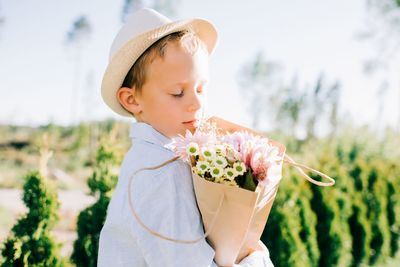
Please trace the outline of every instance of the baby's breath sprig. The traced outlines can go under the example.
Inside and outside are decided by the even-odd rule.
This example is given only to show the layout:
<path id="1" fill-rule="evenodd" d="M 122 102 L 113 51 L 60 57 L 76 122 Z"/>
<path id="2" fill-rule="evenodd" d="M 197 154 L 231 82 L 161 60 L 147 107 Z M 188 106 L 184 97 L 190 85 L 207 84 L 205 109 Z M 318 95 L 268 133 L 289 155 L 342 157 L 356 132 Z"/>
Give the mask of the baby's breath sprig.
<path id="1" fill-rule="evenodd" d="M 196 131 L 206 133 L 213 136 L 217 136 L 219 135 L 219 131 L 217 126 L 215 122 L 211 122 L 209 118 L 205 116 L 205 117 L 199 119 L 199 120 Z"/>

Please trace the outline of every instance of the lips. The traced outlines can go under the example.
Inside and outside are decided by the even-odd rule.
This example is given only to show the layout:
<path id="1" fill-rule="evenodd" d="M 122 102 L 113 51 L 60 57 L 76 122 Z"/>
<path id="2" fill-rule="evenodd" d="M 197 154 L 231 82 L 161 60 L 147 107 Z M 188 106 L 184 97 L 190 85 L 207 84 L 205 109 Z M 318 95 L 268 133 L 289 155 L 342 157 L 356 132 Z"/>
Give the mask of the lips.
<path id="1" fill-rule="evenodd" d="M 183 122 L 183 124 L 187 126 L 194 127 L 196 126 L 198 121 L 195 119 L 194 120 Z"/>

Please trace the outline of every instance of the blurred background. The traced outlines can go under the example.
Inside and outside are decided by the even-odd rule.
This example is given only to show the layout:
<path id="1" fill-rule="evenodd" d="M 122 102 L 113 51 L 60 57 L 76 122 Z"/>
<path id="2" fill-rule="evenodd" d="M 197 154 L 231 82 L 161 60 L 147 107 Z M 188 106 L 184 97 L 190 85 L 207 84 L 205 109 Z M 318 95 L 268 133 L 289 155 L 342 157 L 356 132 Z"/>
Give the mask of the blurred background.
<path id="1" fill-rule="evenodd" d="M 200 17 L 213 21 L 219 33 L 219 45 L 210 59 L 211 80 L 208 93 L 208 112 L 262 132 L 267 136 L 284 143 L 295 159 L 330 175 L 338 181 L 334 188 L 317 188 L 301 180 L 293 170 L 285 167 L 283 180 L 263 236 L 275 266 L 399 266 L 400 208 L 400 0 L 352 0 L 244 1 L 126 0 L 110 1 L 102 0 L 60 1 L 40 0 L 0 0 L 0 251 L 0 263 L 36 248 L 39 241 L 49 249 L 39 261 L 47 257 L 50 265 L 95 266 L 98 237 L 123 155 L 131 144 L 128 135 L 129 121 L 112 113 L 101 100 L 100 85 L 112 40 L 128 14 L 144 6 L 153 8 L 173 19 Z M 23 236 L 40 236 L 28 245 L 23 247 Z M 43 202 L 29 201 L 32 194 Z"/>

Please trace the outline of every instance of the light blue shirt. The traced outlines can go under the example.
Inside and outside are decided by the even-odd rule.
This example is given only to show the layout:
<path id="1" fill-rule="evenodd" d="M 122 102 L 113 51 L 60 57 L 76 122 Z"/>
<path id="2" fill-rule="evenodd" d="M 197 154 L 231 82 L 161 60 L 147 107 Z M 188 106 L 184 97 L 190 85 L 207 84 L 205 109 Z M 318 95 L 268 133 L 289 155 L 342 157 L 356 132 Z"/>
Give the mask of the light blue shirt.
<path id="1" fill-rule="evenodd" d="M 120 172 L 119 179 L 108 208 L 106 221 L 101 231 L 99 244 L 98 267 L 120 267 L 173 266 L 198 267 L 217 266 L 213 260 L 215 252 L 204 239 L 194 244 L 182 244 L 164 240 L 151 234 L 136 221 L 130 209 L 128 199 L 128 185 L 130 176 L 136 171 L 142 168 L 156 166 L 174 157 L 175 153 L 165 146 L 172 141 L 157 131 L 151 126 L 145 123 L 133 123 L 131 129 L 132 146 L 125 156 Z M 196 203 L 191 176 L 190 166 L 180 159 L 158 169 L 142 171 L 135 175 L 130 189 L 134 208 L 144 224 L 158 233 L 175 239 L 194 240 L 204 235 L 203 227 L 200 214 Z M 238 266 L 273 266 L 267 253 L 257 253 L 252 254 L 243 260 Z"/>

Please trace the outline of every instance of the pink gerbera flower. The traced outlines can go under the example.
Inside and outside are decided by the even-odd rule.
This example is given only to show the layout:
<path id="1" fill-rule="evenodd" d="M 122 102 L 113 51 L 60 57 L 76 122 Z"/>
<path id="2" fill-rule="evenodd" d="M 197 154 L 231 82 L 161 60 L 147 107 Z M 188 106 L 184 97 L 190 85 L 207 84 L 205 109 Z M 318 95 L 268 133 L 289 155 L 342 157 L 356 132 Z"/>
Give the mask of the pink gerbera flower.
<path id="1" fill-rule="evenodd" d="M 250 164 L 252 171 L 253 169 L 253 174 L 259 182 L 263 182 L 267 176 L 268 170 L 272 165 L 276 165 L 282 159 L 279 153 L 279 149 L 267 143 L 268 144 L 259 144 L 253 148 L 251 160 Z"/>

